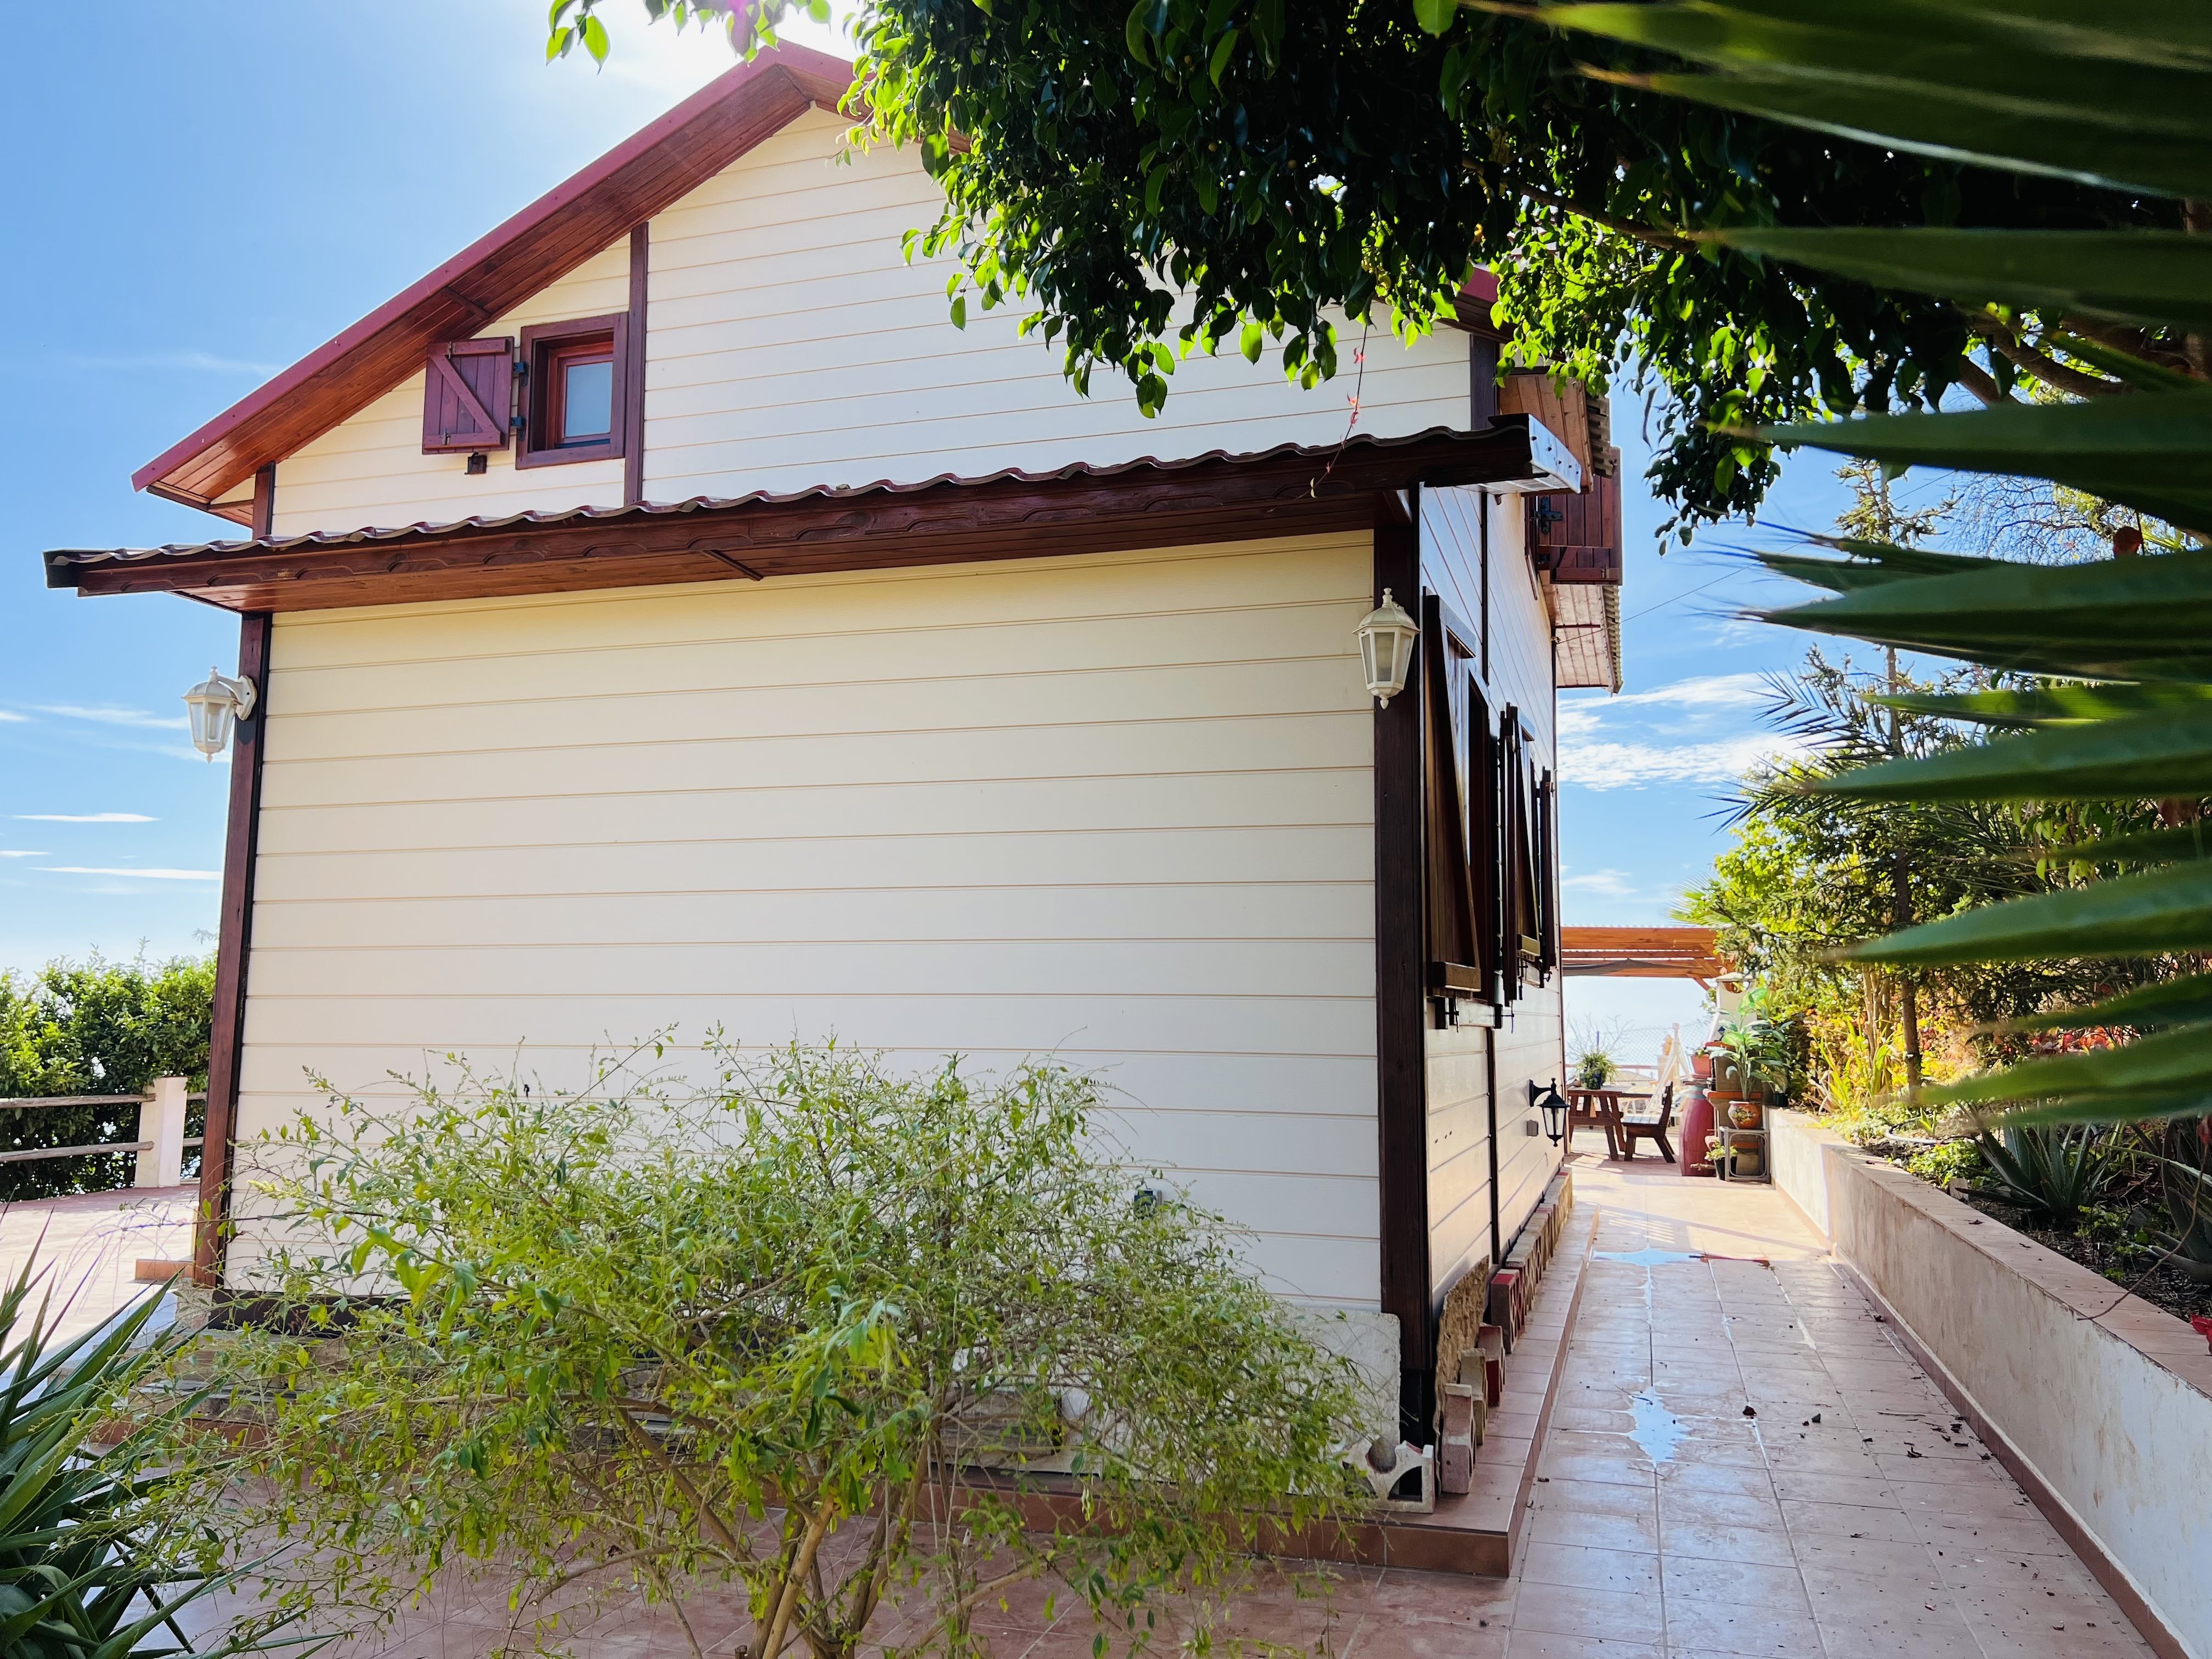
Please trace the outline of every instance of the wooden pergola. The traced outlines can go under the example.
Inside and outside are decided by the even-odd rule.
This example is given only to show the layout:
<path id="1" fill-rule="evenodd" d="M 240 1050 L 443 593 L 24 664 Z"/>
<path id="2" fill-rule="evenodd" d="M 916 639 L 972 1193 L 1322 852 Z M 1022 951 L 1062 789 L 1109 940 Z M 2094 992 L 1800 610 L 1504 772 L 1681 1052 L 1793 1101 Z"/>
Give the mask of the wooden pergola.
<path id="1" fill-rule="evenodd" d="M 1651 926 L 1648 927 L 1564 927 L 1561 930 L 1562 972 L 1568 976 L 1611 976 L 1690 979 L 1704 988 L 1735 971 L 1734 964 L 1717 953 L 1715 929 L 1692 926 Z"/>

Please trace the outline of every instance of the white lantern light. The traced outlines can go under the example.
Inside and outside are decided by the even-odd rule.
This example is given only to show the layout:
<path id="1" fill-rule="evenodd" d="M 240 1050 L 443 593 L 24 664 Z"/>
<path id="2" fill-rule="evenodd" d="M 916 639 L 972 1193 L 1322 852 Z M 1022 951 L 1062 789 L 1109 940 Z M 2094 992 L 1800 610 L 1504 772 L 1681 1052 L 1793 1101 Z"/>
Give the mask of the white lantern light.
<path id="1" fill-rule="evenodd" d="M 234 722 L 242 721 L 251 716 L 257 701 L 257 690 L 249 678 L 226 677 L 212 667 L 208 679 L 185 694 L 192 744 L 210 761 L 227 747 Z"/>
<path id="2" fill-rule="evenodd" d="M 1395 602 L 1390 589 L 1385 588 L 1381 605 L 1364 617 L 1357 629 L 1369 693 L 1377 698 L 1378 707 L 1386 708 L 1391 697 L 1404 690 L 1414 640 L 1419 632 L 1414 619 Z"/>

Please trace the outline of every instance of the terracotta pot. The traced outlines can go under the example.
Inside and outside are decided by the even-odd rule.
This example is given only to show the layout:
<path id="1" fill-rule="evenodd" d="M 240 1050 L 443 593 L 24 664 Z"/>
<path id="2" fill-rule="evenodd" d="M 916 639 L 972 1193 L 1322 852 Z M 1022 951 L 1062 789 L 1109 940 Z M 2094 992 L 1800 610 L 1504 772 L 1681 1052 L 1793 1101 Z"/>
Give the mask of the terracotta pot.
<path id="1" fill-rule="evenodd" d="M 1752 1129 L 1760 1127 L 1763 1115 L 1763 1108 L 1759 1103 L 1749 1100 L 1741 1100 L 1731 1103 L 1728 1109 L 1729 1119 L 1735 1127 L 1741 1129 Z"/>
<path id="2" fill-rule="evenodd" d="M 1692 1077 L 1700 1081 L 1710 1081 L 1713 1074 L 1713 1063 L 1711 1055 L 1701 1052 L 1692 1054 L 1690 1060 Z"/>
<path id="3" fill-rule="evenodd" d="M 1687 1092 L 1679 1097 L 1676 1103 L 1682 1152 L 1679 1170 L 1683 1176 L 1711 1176 L 1714 1171 L 1710 1158 L 1701 1155 L 1714 1128 L 1715 1103 L 1704 1090 L 1693 1084 Z"/>

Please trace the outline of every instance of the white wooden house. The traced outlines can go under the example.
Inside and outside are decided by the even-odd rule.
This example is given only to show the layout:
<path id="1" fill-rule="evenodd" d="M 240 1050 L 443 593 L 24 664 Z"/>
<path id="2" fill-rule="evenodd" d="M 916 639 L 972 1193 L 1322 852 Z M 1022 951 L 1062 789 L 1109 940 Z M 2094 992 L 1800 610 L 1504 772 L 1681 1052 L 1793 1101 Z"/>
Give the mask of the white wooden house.
<path id="1" fill-rule="evenodd" d="M 765 1043 L 830 1035 L 923 1066 L 956 1048 L 989 1066 L 1051 1053 L 1114 1085 L 1132 1150 L 1254 1231 L 1256 1263 L 1286 1295 L 1397 1315 L 1407 1376 L 1424 1374 L 1443 1294 L 1510 1243 L 1560 1158 L 1536 1129 L 1529 1086 L 1562 1072 L 1553 844 L 1555 686 L 1618 684 L 1618 510 L 1606 549 L 1606 450 L 1578 405 L 1550 422 L 1499 410 L 1487 308 L 1408 349 L 1374 331 L 1355 424 L 1343 380 L 1308 393 L 1234 355 L 1183 364 L 1163 416 L 1147 422 L 1118 385 L 1082 400 L 1003 311 L 950 325 L 943 269 L 902 258 L 901 233 L 934 216 L 935 190 L 910 154 L 872 149 L 839 165 L 846 65 L 787 47 L 725 76 L 150 463 L 136 483 L 237 522 L 234 540 L 46 555 L 49 583 L 92 594 L 167 590 L 236 611 L 259 706 L 237 735 L 225 880 L 205 1198 L 222 1212 L 233 1148 L 310 1103 L 306 1067 L 360 1090 L 448 1050 L 525 1061 L 553 1081 L 593 1048 L 671 1024 Z M 1354 629 L 1387 587 L 1425 621 L 1412 683 L 1382 710 L 1366 692 Z M 203 1273 L 224 1271 L 219 1234 L 204 1228 Z"/>

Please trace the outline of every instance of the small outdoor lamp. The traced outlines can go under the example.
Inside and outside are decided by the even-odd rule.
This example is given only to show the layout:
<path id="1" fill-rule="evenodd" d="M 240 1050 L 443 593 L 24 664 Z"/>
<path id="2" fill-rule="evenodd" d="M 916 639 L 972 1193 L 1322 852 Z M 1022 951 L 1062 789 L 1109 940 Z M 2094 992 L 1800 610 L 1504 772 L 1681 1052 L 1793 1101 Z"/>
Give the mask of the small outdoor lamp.
<path id="1" fill-rule="evenodd" d="M 1390 699 L 1403 690 L 1407 679 L 1412 645 L 1419 632 L 1414 619 L 1395 602 L 1390 589 L 1385 588 L 1381 605 L 1364 617 L 1357 629 L 1369 693 L 1378 699 L 1378 707 L 1386 708 Z"/>
<path id="2" fill-rule="evenodd" d="M 212 667 L 209 678 L 183 696 L 188 709 L 191 738 L 194 747 L 211 762 L 228 744 L 234 724 L 249 719 L 258 702 L 256 689 L 249 678 L 226 677 Z"/>
<path id="3" fill-rule="evenodd" d="M 1531 1079 L 1528 1085 L 1533 1103 L 1541 1114 L 1544 1132 L 1553 1144 L 1559 1144 L 1565 1139 L 1568 1105 L 1556 1087 L 1556 1079 L 1549 1085 L 1540 1085 Z"/>

